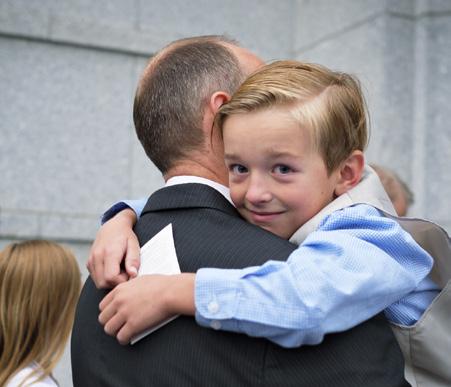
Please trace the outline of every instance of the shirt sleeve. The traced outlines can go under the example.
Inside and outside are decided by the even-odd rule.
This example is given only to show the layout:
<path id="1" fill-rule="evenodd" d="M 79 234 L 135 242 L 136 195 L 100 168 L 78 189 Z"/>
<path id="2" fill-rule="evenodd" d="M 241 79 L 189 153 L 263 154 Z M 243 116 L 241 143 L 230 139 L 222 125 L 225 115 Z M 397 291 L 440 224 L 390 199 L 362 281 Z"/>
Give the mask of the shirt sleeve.
<path id="1" fill-rule="evenodd" d="M 203 326 L 243 333 L 251 336 L 264 337 L 284 347 L 295 347 L 305 344 L 317 344 L 321 342 L 325 334 L 347 330 L 395 304 L 395 312 L 388 313 L 386 317 L 413 316 L 418 318 L 438 291 L 437 286 L 427 278 L 433 264 L 432 258 L 393 220 L 382 216 L 376 209 L 366 205 L 358 205 L 335 212 L 324 219 L 317 230 L 309 235 L 306 239 L 289 257 L 286 262 L 270 261 L 259 267 L 251 267 L 241 270 L 205 268 L 196 273 L 195 290 L 196 321 Z M 415 294 L 423 301 L 416 302 Z M 404 313 L 396 313 L 400 308 Z"/>
<path id="2" fill-rule="evenodd" d="M 129 208 L 133 210 L 136 214 L 138 219 L 139 218 L 147 202 L 148 198 L 142 198 L 137 200 L 124 200 L 116 203 L 111 207 L 102 215 L 101 220 L 102 225 L 105 223 L 117 214 L 123 210 Z"/>

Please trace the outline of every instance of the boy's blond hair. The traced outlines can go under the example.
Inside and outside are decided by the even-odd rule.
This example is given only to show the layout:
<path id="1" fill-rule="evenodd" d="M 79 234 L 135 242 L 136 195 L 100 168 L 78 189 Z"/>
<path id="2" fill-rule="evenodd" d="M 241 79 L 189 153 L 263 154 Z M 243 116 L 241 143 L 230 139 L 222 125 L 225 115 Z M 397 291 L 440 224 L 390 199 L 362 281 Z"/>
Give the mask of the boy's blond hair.
<path id="1" fill-rule="evenodd" d="M 73 254 L 59 245 L 48 241 L 37 240 L 10 244 L 0 253 L 0 385 L 2 386 L 17 372 L 34 361 L 41 367 L 31 374 L 21 385 L 28 385 L 31 380 L 41 380 L 50 374 L 62 354 L 73 323 L 75 308 L 79 295 L 81 284 L 80 270 Z"/>
<path id="2" fill-rule="evenodd" d="M 329 173 L 335 170 L 355 150 L 365 151 L 368 139 L 366 103 L 362 94 L 359 81 L 354 77 L 345 73 L 332 71 L 320 65 L 293 61 L 277 61 L 263 67 L 250 76 L 240 87 L 229 102 L 221 107 L 216 118 L 218 125 L 221 129 L 228 116 L 276 107 L 287 107 L 301 127 L 306 128 L 310 131 L 314 146 L 321 154 Z"/>

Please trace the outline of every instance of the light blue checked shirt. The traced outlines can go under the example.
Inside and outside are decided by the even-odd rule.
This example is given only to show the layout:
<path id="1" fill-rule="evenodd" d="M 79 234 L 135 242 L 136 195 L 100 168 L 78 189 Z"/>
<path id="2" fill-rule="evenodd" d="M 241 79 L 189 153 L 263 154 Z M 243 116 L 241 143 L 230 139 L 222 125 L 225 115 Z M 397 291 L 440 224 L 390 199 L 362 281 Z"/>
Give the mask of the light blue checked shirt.
<path id="1" fill-rule="evenodd" d="M 367 205 L 358 205 L 335 212 L 324 219 L 316 231 L 310 234 L 300 246 L 289 256 L 287 261 L 268 261 L 265 265 L 237 270 L 207 268 L 198 270 L 195 283 L 196 320 L 202 326 L 242 333 L 252 336 L 264 337 L 284 347 L 295 347 L 305 344 L 317 344 L 321 342 L 325 334 L 347 330 L 382 311 L 390 321 L 404 325 L 412 325 L 417 321 L 439 292 L 438 286 L 427 277 L 433 265 L 433 260 L 396 222 L 381 215 L 379 211 Z M 121 209 L 130 207 L 140 212 L 147 200 L 120 202 L 110 209 L 108 218 Z"/>
<path id="2" fill-rule="evenodd" d="M 285 262 L 269 261 L 260 267 L 251 267 L 240 270 L 220 269 L 199 269 L 196 276 L 195 288 L 196 321 L 203 326 L 243 333 L 251 336 L 264 337 L 284 347 L 295 347 L 305 344 L 317 344 L 321 342 L 325 334 L 347 330 L 382 311 L 390 321 L 404 325 L 414 324 L 439 292 L 438 286 L 427 277 L 433 265 L 433 259 L 396 222 L 381 215 L 378 210 L 367 205 L 355 205 L 335 212 L 325 218 L 316 231 L 310 234 Z"/>

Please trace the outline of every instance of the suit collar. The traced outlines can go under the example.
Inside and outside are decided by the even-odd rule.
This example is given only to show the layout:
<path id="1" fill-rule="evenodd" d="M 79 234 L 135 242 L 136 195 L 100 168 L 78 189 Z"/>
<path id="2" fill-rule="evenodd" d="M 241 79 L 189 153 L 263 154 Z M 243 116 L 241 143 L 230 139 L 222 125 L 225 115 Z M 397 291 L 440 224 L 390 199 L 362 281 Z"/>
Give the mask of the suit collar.
<path id="1" fill-rule="evenodd" d="M 232 216 L 239 216 L 238 212 L 231 203 L 229 203 L 223 195 L 215 189 L 205 184 L 193 183 L 187 183 L 185 184 L 179 184 L 165 187 L 153 193 L 143 210 L 142 215 L 148 212 L 164 211 L 166 210 L 196 208 L 209 208 L 222 211 Z"/>
<path id="2" fill-rule="evenodd" d="M 206 178 L 197 176 L 189 175 L 180 175 L 178 176 L 174 176 L 168 179 L 165 185 L 166 187 L 179 184 L 194 183 L 204 184 L 213 188 L 223 195 L 229 202 L 233 205 L 230 195 L 230 191 L 228 187 L 217 182 Z"/>

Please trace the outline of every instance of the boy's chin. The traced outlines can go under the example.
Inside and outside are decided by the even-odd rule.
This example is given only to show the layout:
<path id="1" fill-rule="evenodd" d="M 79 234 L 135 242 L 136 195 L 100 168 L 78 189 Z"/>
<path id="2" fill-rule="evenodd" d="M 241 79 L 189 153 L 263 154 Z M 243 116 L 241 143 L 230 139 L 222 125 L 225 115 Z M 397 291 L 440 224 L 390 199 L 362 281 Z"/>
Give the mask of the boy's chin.
<path id="1" fill-rule="evenodd" d="M 283 239 L 284 239 L 288 240 L 294 233 L 296 230 L 287 229 L 285 230 L 269 225 L 257 225 L 260 227 L 270 232 Z"/>
<path id="2" fill-rule="evenodd" d="M 248 213 L 243 211 L 239 211 L 244 219 L 248 222 L 269 232 L 270 232 L 283 239 L 289 240 L 292 235 L 296 232 L 297 228 L 289 227 L 283 228 L 285 227 L 280 227 L 280 225 L 268 224 L 262 224 L 257 222 L 251 217 L 250 217 Z"/>

